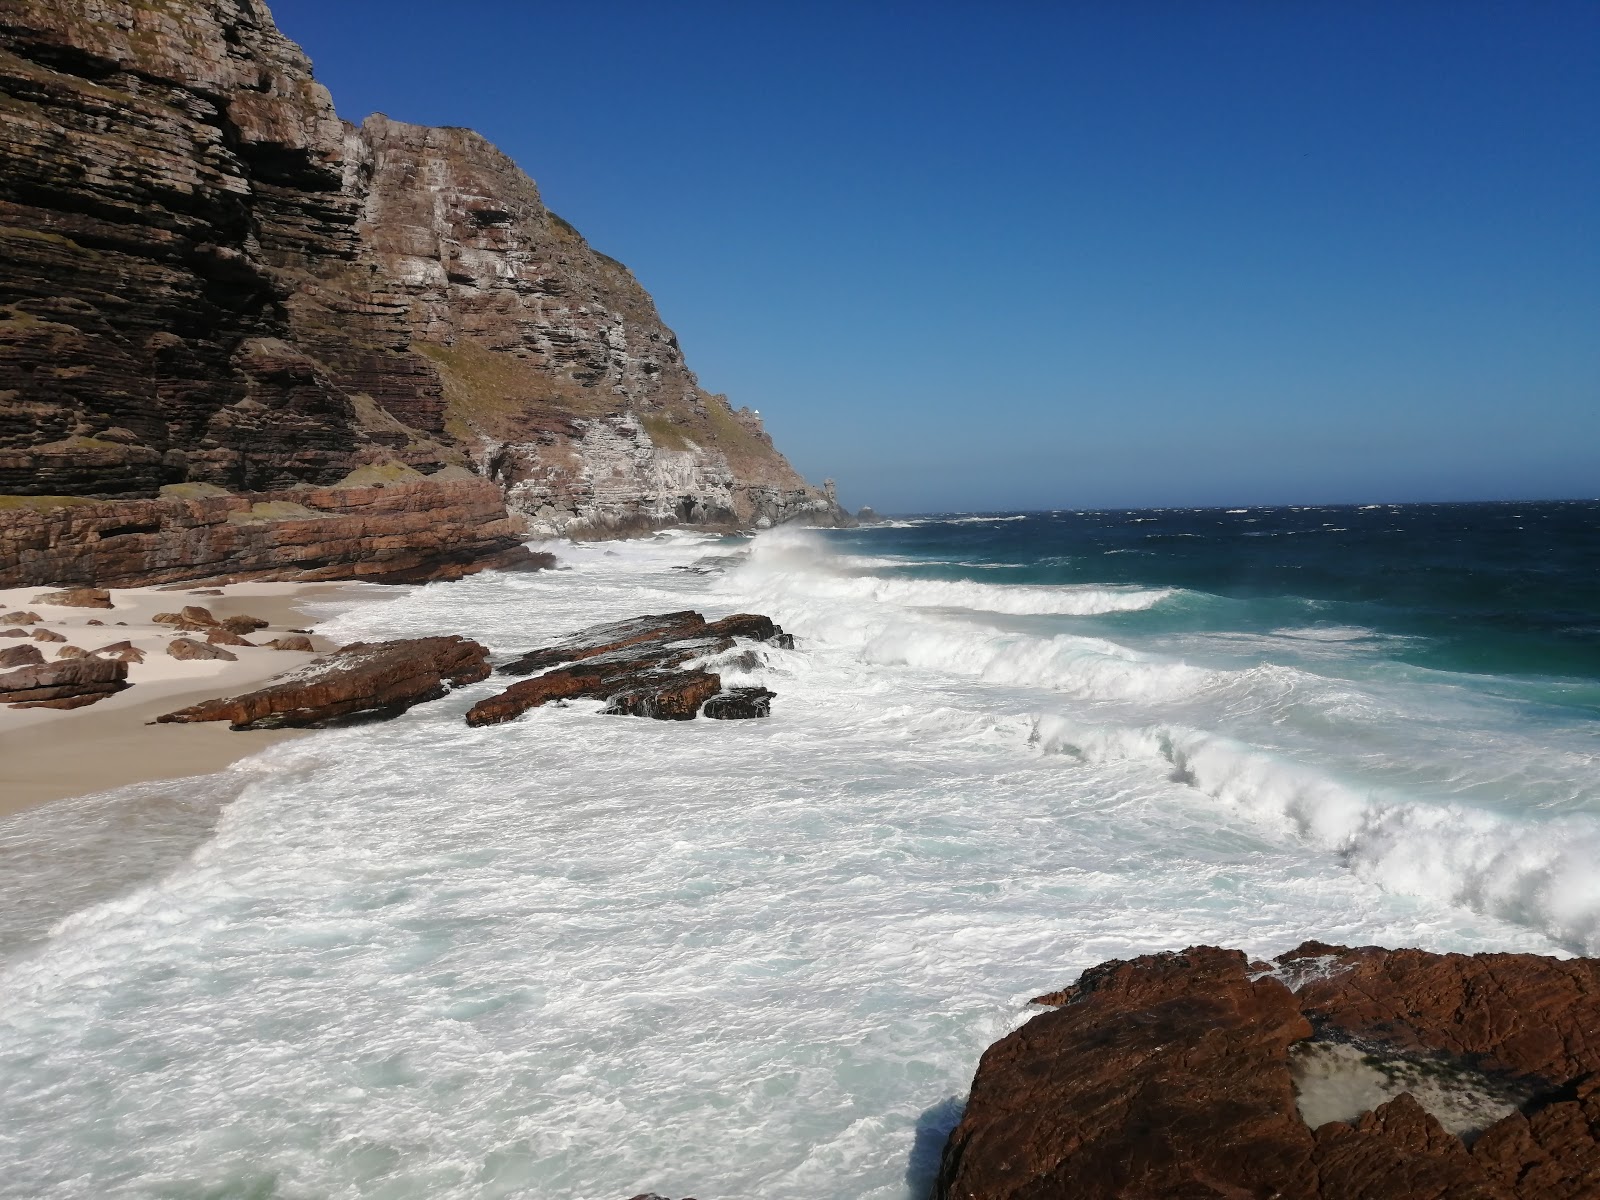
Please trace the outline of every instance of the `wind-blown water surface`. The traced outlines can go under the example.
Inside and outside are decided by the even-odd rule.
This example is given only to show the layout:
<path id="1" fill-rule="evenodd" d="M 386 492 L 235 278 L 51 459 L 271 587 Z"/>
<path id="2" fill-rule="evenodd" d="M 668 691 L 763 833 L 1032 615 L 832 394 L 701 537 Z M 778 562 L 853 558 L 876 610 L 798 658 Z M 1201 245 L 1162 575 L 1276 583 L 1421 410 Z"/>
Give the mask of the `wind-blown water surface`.
<path id="1" fill-rule="evenodd" d="M 481 576 L 344 613 L 329 632 L 348 639 L 462 631 L 507 654 L 599 620 L 680 608 L 768 612 L 801 641 L 725 673 L 779 692 L 770 722 L 676 724 L 604 717 L 582 702 L 477 731 L 460 718 L 493 680 L 385 724 L 324 733 L 261 754 L 225 776 L 44 808 L 0 826 L 7 867 L 0 1020 L 0 1191 L 17 1196 L 279 1197 L 630 1196 L 898 1198 L 921 1195 L 982 1048 L 1026 1015 L 1026 1000 L 1101 960 L 1207 941 L 1273 954 L 1307 937 L 1445 949 L 1600 953 L 1600 555 L 1596 504 L 1010 515 L 927 519 L 841 534 L 779 530 L 750 542 L 677 533 L 639 542 L 559 548 L 566 572 Z"/>

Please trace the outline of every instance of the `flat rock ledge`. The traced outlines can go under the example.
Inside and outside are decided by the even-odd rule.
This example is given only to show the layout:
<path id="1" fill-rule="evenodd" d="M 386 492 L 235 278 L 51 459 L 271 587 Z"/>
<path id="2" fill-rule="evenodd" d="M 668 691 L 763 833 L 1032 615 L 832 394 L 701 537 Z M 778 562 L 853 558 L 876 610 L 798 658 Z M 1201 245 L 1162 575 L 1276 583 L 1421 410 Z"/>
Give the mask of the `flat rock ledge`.
<path id="1" fill-rule="evenodd" d="M 991 1047 L 982 1057 L 963 1118 L 946 1142 L 935 1200 L 1044 1200 L 1048 1197 L 1200 1197 L 1305 1200 L 1574 1200 L 1600 1198 L 1600 959 L 1560 960 L 1528 954 L 1442 955 L 1412 950 L 1354 949 L 1309 942 L 1269 963 L 1252 963 L 1240 952 L 1204 946 L 1093 967 L 1073 986 L 1035 1001 L 1052 1007 Z"/>
<path id="2" fill-rule="evenodd" d="M 416 705 L 443 697 L 451 688 L 483 680 L 490 675 L 487 647 L 466 638 L 453 635 L 349 645 L 282 677 L 262 689 L 234 697 L 211 700 L 157 718 L 158 723 L 228 721 L 234 730 L 277 728 L 316 728 L 394 717 Z"/>
<path id="3" fill-rule="evenodd" d="M 128 688 L 128 662 L 86 656 L 29 665 L 0 674 L 0 703 L 15 708 L 72 709 L 85 706 Z"/>
<path id="4" fill-rule="evenodd" d="M 767 717 L 774 694 L 764 688 L 724 688 L 720 675 L 697 664 L 737 648 L 738 638 L 792 649 L 793 639 L 762 614 L 740 614 L 709 623 L 699 612 L 685 611 L 639 617 L 592 627 L 547 647 L 526 653 L 498 668 L 498 674 L 534 676 L 474 705 L 466 715 L 467 725 L 477 727 L 509 722 L 535 706 L 577 698 L 604 700 L 603 713 L 685 721 L 701 714 L 711 719 L 728 720 Z"/>

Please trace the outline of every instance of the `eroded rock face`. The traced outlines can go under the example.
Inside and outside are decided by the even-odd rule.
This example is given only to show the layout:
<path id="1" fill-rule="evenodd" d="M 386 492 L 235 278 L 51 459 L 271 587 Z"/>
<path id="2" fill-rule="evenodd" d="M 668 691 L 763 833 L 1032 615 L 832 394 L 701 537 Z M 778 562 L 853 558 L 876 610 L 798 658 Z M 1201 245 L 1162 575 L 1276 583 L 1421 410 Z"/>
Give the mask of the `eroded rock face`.
<path id="1" fill-rule="evenodd" d="M 0 703 L 18 708 L 39 707 L 69 709 L 87 706 L 129 687 L 126 678 L 129 666 L 126 662 L 82 656 L 65 660 L 23 667 L 0 675 Z"/>
<path id="2" fill-rule="evenodd" d="M 1072 988 L 1038 998 L 1053 1007 L 990 1048 L 980 1065 L 965 1114 L 947 1144 L 935 1195 L 943 1200 L 1158 1196 L 1278 1196 L 1320 1200 L 1409 1200 L 1419 1197 L 1525 1200 L 1600 1196 L 1600 960 L 1562 961 L 1530 955 L 1445 955 L 1307 944 L 1269 964 L 1251 964 L 1238 952 L 1206 947 L 1093 967 Z M 1374 1055 L 1421 1055 L 1517 1083 L 1527 1100 L 1467 1144 L 1406 1091 L 1367 1112 L 1310 1129 L 1298 1114 L 1290 1048 L 1313 1037 L 1349 1041 Z"/>
<path id="3" fill-rule="evenodd" d="M 287 727 L 317 727 L 397 716 L 415 705 L 443 697 L 452 687 L 479 681 L 490 674 L 487 649 L 475 641 L 455 635 L 348 645 L 334 654 L 316 660 L 261 689 L 235 697 L 212 700 L 156 718 L 161 724 L 227 720 L 235 730 Z"/>
<path id="4" fill-rule="evenodd" d="M 845 519 L 830 490 L 810 488 L 773 448 L 757 417 L 701 390 L 649 297 L 622 265 L 597 252 L 543 205 L 533 181 L 477 134 L 370 119 L 358 130 L 342 124 L 300 49 L 280 34 L 261 0 L 9 0 L 0 22 L 0 446 L 0 494 L 134 500 L 152 497 L 162 485 L 213 485 L 248 494 L 327 486 L 370 465 L 490 476 L 539 532 L 616 533 L 679 523 L 761 524 L 802 517 L 826 524 Z"/>
<path id="5" fill-rule="evenodd" d="M 523 675 L 544 671 L 474 705 L 465 719 L 473 727 L 507 722 L 532 708 L 556 701 L 583 697 L 607 701 L 603 713 L 675 720 L 691 719 L 713 698 L 728 696 L 718 719 L 737 719 L 769 715 L 771 693 L 761 689 L 738 689 L 766 697 L 726 695 L 719 674 L 688 664 L 734 649 L 738 637 L 791 647 L 794 641 L 765 616 L 741 613 L 710 624 L 696 611 L 680 611 L 609 623 L 579 632 L 553 645 L 525 654 L 498 668 L 502 674 Z"/>
<path id="6" fill-rule="evenodd" d="M 484 479 L 330 488 L 250 496 L 223 495 L 126 501 L 9 512 L 0 523 L 0 587 L 91 580 L 109 586 L 134 586 L 204 579 L 227 581 L 348 579 L 404 583 L 456 578 L 490 566 L 549 565 L 550 556 L 536 556 L 522 545 L 521 522 L 507 516 L 500 490 Z M 186 629 L 204 629 L 205 621 L 188 621 Z"/>

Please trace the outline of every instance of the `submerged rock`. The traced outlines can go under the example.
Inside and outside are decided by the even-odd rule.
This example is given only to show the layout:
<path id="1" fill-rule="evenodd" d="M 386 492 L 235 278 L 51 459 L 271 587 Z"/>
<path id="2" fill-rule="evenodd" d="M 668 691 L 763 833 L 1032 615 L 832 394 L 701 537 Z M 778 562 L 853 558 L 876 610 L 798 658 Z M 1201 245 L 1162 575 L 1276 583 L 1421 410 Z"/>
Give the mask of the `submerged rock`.
<path id="1" fill-rule="evenodd" d="M 313 727 L 394 717 L 416 705 L 443 697 L 452 687 L 480 681 L 490 674 L 486 648 L 475 641 L 455 635 L 348 645 L 334 654 L 315 660 L 259 690 L 234 697 L 209 701 L 156 718 L 161 724 L 227 720 L 234 730 L 286 727 Z"/>
<path id="2" fill-rule="evenodd" d="M 776 693 L 762 687 L 738 687 L 729 689 L 707 700 L 701 710 L 702 715 L 710 719 L 727 720 L 764 718 L 770 715 L 771 702 Z"/>
<path id="3" fill-rule="evenodd" d="M 0 703 L 17 708 L 43 707 L 69 709 L 92 704 L 130 686 L 126 680 L 128 666 L 125 662 L 89 657 L 72 659 L 28 666 L 0 675 Z"/>
<path id="4" fill-rule="evenodd" d="M 1407 1200 L 1417 1197 L 1493 1200 L 1573 1200 L 1600 1192 L 1600 960 L 1559 960 L 1532 955 L 1444 955 L 1306 944 L 1268 964 L 1250 964 L 1242 953 L 1206 947 L 1092 967 L 1073 987 L 1037 999 L 1052 1007 L 991 1047 L 981 1061 L 963 1118 L 946 1145 L 935 1195 L 940 1200 L 1020 1200 L 1024 1197 L 1284 1196 L 1318 1200 Z M 1388 1082 L 1374 1091 L 1354 1088 L 1339 1060 Z M 1304 1070 L 1305 1054 L 1330 1048 L 1317 1073 Z"/>
<path id="5" fill-rule="evenodd" d="M 739 637 L 791 648 L 794 640 L 762 614 L 739 614 L 708 623 L 701 614 L 688 610 L 634 618 L 593 627 L 522 656 L 498 668 L 501 674 L 522 675 L 545 671 L 475 705 L 466 716 L 468 725 L 481 726 L 505 722 L 530 709 L 554 701 L 581 697 L 606 701 L 605 713 L 677 720 L 692 719 L 709 700 L 724 694 L 719 674 L 687 665 L 734 648 Z M 729 720 L 737 706 L 747 710 L 736 715 L 765 716 L 771 709 L 752 696 L 726 708 Z M 735 689 L 739 692 L 763 692 L 770 702 L 771 693 L 761 689 Z"/>

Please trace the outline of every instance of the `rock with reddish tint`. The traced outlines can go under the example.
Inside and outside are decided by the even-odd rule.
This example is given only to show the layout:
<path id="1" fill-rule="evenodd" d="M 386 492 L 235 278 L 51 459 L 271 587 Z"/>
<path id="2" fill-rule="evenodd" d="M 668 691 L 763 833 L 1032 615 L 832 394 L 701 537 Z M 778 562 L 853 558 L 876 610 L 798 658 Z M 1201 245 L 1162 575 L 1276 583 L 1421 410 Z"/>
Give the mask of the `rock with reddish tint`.
<path id="1" fill-rule="evenodd" d="M 372 643 L 356 643 L 309 663 L 261 689 L 235 697 L 212 700 L 157 718 L 161 723 L 228 721 L 232 728 L 317 727 L 393 717 L 418 704 L 444 697 L 451 687 L 480 681 L 490 674 L 486 647 L 455 635 Z"/>
<path id="2" fill-rule="evenodd" d="M 499 668 L 501 673 L 519 675 L 544 671 L 476 704 L 466 716 L 471 726 L 498 724 L 552 701 L 583 697 L 607 702 L 604 713 L 680 720 L 693 718 L 707 701 L 722 693 L 720 675 L 687 664 L 734 649 L 738 638 L 755 638 L 775 645 L 793 644 L 767 617 L 744 613 L 710 624 L 697 612 L 683 611 L 635 618 L 593 627 L 521 656 Z"/>
<path id="3" fill-rule="evenodd" d="M 1038 999 L 1052 1007 L 991 1047 L 983 1056 L 962 1121 L 947 1142 L 935 1194 L 941 1200 L 1019 1200 L 1049 1197 L 1289 1197 L 1312 1200 L 1578 1200 L 1600 1194 L 1600 960 L 1558 960 L 1532 955 L 1445 955 L 1307 944 L 1269 964 L 1251 964 L 1239 953 L 1204 947 L 1093 967 L 1074 986 Z M 1320 1084 L 1293 1075 L 1292 1056 L 1330 1047 L 1348 1049 L 1352 1058 L 1401 1080 L 1375 1108 L 1308 1127 L 1298 1108 Z M 1508 1100 L 1477 1113 L 1488 1127 L 1470 1128 L 1458 1105 L 1495 1089 Z"/>
<path id="4" fill-rule="evenodd" d="M 0 668 L 10 668 L 41 663 L 45 661 L 44 656 L 36 645 L 24 644 L 0 650 Z"/>
<path id="5" fill-rule="evenodd" d="M 166 647 L 166 653 L 173 658 L 186 661 L 212 660 L 237 661 L 237 656 L 231 652 L 215 645 L 184 637 L 179 637 L 172 640 Z"/>
<path id="6" fill-rule="evenodd" d="M 31 603 L 47 605 L 103 609 L 112 609 L 114 605 L 108 592 L 99 588 L 82 587 L 53 592 L 33 597 Z"/>
<path id="7" fill-rule="evenodd" d="M 71 644 L 65 644 L 60 646 L 56 652 L 57 660 L 65 660 L 81 658 L 88 655 L 89 651 L 81 647 Z"/>
<path id="8" fill-rule="evenodd" d="M 557 641 L 550 646 L 529 652 L 497 668 L 497 674 L 526 675 L 565 663 L 575 662 L 636 647 L 654 646 L 696 635 L 705 629 L 707 623 L 702 615 L 693 611 L 686 610 L 665 614 L 648 615 L 595 626 Z"/>
<path id="9" fill-rule="evenodd" d="M 762 687 L 735 687 L 716 695 L 706 700 L 701 713 L 705 718 L 719 720 L 735 720 L 764 718 L 770 716 L 771 702 L 777 694 Z"/>
<path id="10" fill-rule="evenodd" d="M 32 633 L 33 640 L 46 643 L 62 643 L 68 640 L 63 634 L 41 627 Z"/>
<path id="11" fill-rule="evenodd" d="M 219 623 L 217 619 L 210 610 L 202 606 L 190 605 L 182 608 L 179 615 L 182 620 L 205 626 L 213 626 Z"/>
<path id="12" fill-rule="evenodd" d="M 92 704 L 131 686 L 126 682 L 127 663 L 90 657 L 83 657 L 69 661 L 59 661 L 24 667 L 0 675 L 0 703 L 18 708 L 40 707 L 70 709 Z"/>
<path id="13" fill-rule="evenodd" d="M 92 652 L 97 657 L 112 659 L 129 663 L 144 663 L 146 655 L 144 651 L 134 646 L 131 642 L 125 640 L 102 647 Z"/>
<path id="14" fill-rule="evenodd" d="M 602 712 L 608 715 L 630 715 L 662 720 L 689 720 L 694 718 L 704 703 L 721 691 L 721 676 L 703 671 L 676 671 L 667 675 L 658 682 L 653 680 L 612 695 Z"/>
<path id="15" fill-rule="evenodd" d="M 0 616 L 0 626 L 19 626 L 38 623 L 41 619 L 36 613 L 25 611 L 14 611 Z"/>
<path id="16" fill-rule="evenodd" d="M 304 652 L 314 652 L 315 648 L 309 637 L 302 635 L 288 635 L 276 638 L 263 643 L 265 647 L 276 650 Z"/>
<path id="17" fill-rule="evenodd" d="M 207 630 L 206 635 L 206 642 L 215 645 L 242 646 L 248 647 L 255 645 L 229 629 L 220 626 Z"/>

